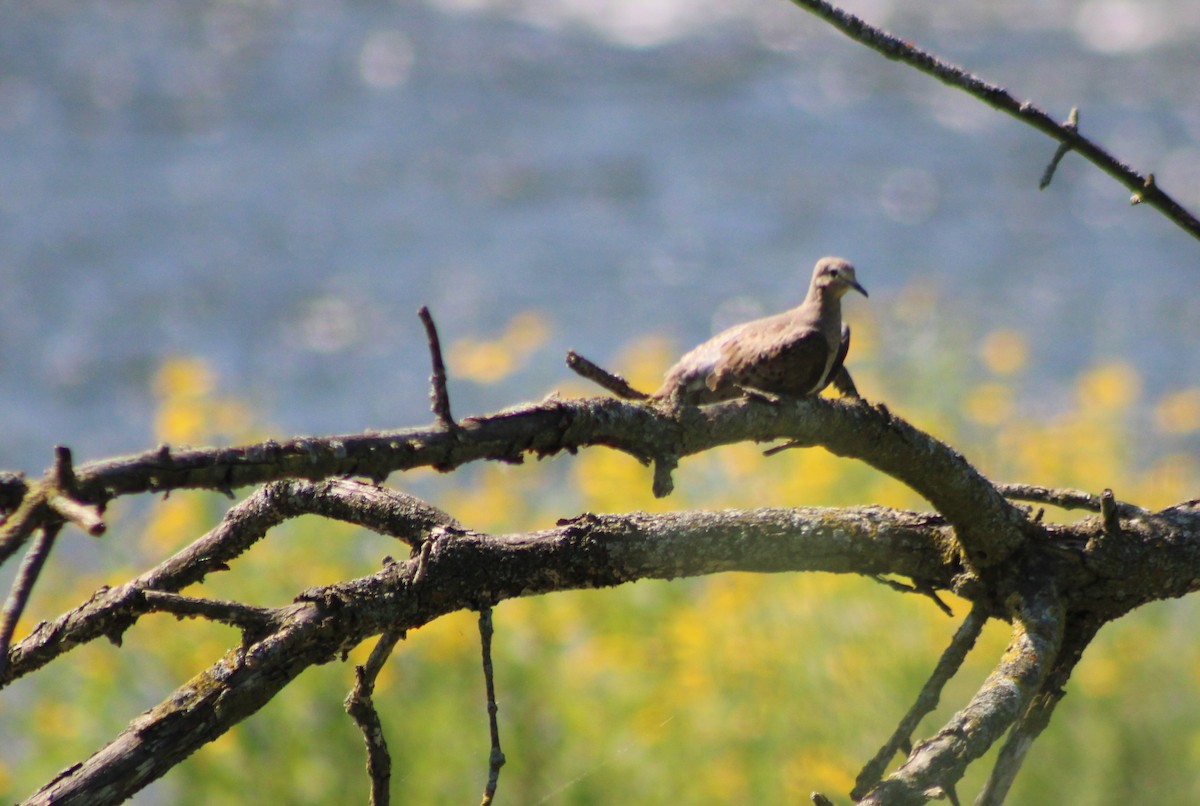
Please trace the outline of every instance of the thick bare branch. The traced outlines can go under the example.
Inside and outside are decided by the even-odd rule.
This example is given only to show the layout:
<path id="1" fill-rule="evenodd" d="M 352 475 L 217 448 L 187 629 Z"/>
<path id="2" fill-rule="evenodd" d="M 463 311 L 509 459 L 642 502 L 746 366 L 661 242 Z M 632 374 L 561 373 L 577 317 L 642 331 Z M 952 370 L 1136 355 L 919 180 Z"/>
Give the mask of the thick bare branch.
<path id="1" fill-rule="evenodd" d="M 940 517 L 871 507 L 847 510 L 806 509 L 579 516 L 543 532 L 493 537 L 447 527 L 441 517 L 430 517 L 417 557 L 365 578 L 304 592 L 295 605 L 272 612 L 276 631 L 227 656 L 136 722 L 109 746 L 51 783 L 30 802 L 43 803 L 51 796 L 116 802 L 166 772 L 174 763 L 258 709 L 307 665 L 324 662 L 375 633 L 413 629 L 454 610 L 478 609 L 479 603 L 582 587 L 603 587 L 643 578 L 672 578 L 734 570 L 765 572 L 816 570 L 874 575 L 889 572 L 990 602 L 1006 589 L 973 577 L 955 560 L 953 531 Z M 902 803 L 923 801 L 934 787 L 951 787 L 967 764 L 984 751 L 1025 708 L 1054 653 L 1062 621 L 1053 578 L 1070 587 L 1072 609 L 1112 600 L 1114 591 L 1130 588 L 1130 567 L 1165 568 L 1195 560 L 1200 550 L 1200 513 L 1194 505 L 1183 505 L 1125 525 L 1119 538 L 1106 534 L 1098 517 L 1047 532 L 1029 552 L 1024 569 L 1009 576 L 1019 588 L 1004 596 L 1015 625 L 1013 645 L 973 701 L 942 732 L 916 749 L 904 767 L 875 790 L 894 794 Z M 1196 583 L 1192 580 L 1175 585 L 1136 584 L 1159 595 L 1180 595 Z M 111 801 L 91 799 L 96 791 L 113 792 Z M 280 517 L 264 508 L 255 515 L 268 520 Z M 398 524 L 411 524 L 406 515 L 396 515 Z M 277 496 L 289 485 L 271 485 Z M 1116 607 L 1136 606 L 1125 599 Z"/>
<path id="2" fill-rule="evenodd" d="M 902 766 L 859 802 L 872 806 L 915 806 L 952 790 L 969 764 L 982 755 L 1002 736 L 1026 709 L 1058 655 L 1063 636 L 1065 611 L 1052 582 L 1043 576 L 1028 574 L 1021 592 L 1013 594 L 1009 603 L 1013 620 L 1012 639 L 1001 661 L 966 707 L 955 715 L 934 737 L 919 744 Z"/>
<path id="3" fill-rule="evenodd" d="M 806 446 L 820 445 L 837 454 L 859 459 L 904 482 L 928 500 L 956 527 L 965 556 L 979 569 L 1003 561 L 1022 541 L 1026 518 L 957 452 L 879 406 L 817 398 L 769 404 L 749 399 L 679 410 L 605 398 L 551 399 L 464 421 L 452 432 L 440 426 L 323 438 L 304 438 L 223 449 L 200 449 L 173 453 L 162 448 L 135 456 L 77 466 L 79 494 L 85 501 L 103 502 L 117 495 L 183 488 L 231 489 L 283 478 L 317 479 L 353 475 L 382 479 L 393 471 L 426 466 L 446 471 L 477 460 L 519 461 L 526 452 L 541 456 L 597 444 L 615 448 L 646 462 L 657 460 L 662 472 L 656 475 L 655 489 L 662 493 L 670 490 L 669 471 L 675 459 L 734 442 L 789 439 Z"/>
<path id="4" fill-rule="evenodd" d="M 975 802 L 975 806 L 999 806 L 1003 803 L 1032 743 L 1047 726 L 1056 704 L 1065 696 L 1064 686 L 1088 646 L 1102 624 L 1102 620 L 1086 617 L 1068 618 L 1062 646 L 1055 662 L 1029 706 L 1010 732 L 1002 748 L 993 770 Z"/>
<path id="5" fill-rule="evenodd" d="M 322 625 L 319 605 L 309 602 L 293 606 L 281 620 L 284 626 L 265 640 L 257 642 L 244 653 L 231 650 L 217 664 L 193 678 L 156 707 L 136 718 L 119 736 L 82 764 L 71 766 L 27 800 L 26 804 L 118 804 L 163 774 L 189 754 L 242 719 L 258 710 L 303 670 L 317 661 L 314 652 L 333 654 L 340 643 L 327 624 Z"/>
<path id="6" fill-rule="evenodd" d="M 885 769 L 897 752 L 908 746 L 921 719 L 937 707 L 943 687 L 955 675 L 976 641 L 987 619 L 986 609 L 977 603 L 964 620 L 936 665 L 931 676 L 922 689 L 913 705 L 901 720 L 893 734 L 876 755 L 864 768 L 857 777 L 854 789 L 851 793 L 852 799 L 859 800 L 879 782 Z"/>
<path id="7" fill-rule="evenodd" d="M 309 665 L 325 662 L 376 633 L 411 630 L 450 612 L 478 608 L 478 603 L 576 588 L 603 588 L 643 578 L 667 579 L 732 570 L 757 571 L 817 570 L 871 574 L 886 569 L 946 586 L 960 570 L 946 560 L 951 537 L 946 526 L 927 516 L 877 508 L 843 511 L 817 509 L 702 512 L 613 516 L 584 515 L 538 533 L 504 536 L 449 532 L 422 545 L 430 547 L 425 559 L 392 564 L 372 576 L 304 592 L 293 605 L 275 611 L 272 618 L 281 627 L 246 648 L 231 652 L 134 722 L 116 739 L 85 762 L 67 769 L 26 803 L 117 803 L 167 772 L 177 762 L 259 709 Z"/>
<path id="8" fill-rule="evenodd" d="M 883 406 L 872 406 L 864 402 L 813 398 L 771 405 L 742 401 L 684 411 L 681 418 L 685 434 L 703 444 L 715 428 L 726 429 L 725 416 L 744 407 L 734 424 L 740 425 L 745 438 L 761 441 L 782 437 L 804 446 L 820 445 L 836 455 L 858 459 L 901 481 L 927 499 L 955 528 L 963 554 L 972 566 L 980 570 L 1004 561 L 1025 539 L 1029 523 L 1023 512 L 1004 499 L 996 490 L 961 454 L 895 415 Z M 696 452 L 686 441 L 682 455 Z"/>
<path id="9" fill-rule="evenodd" d="M 315 514 L 360 525 L 415 545 L 436 529 L 443 532 L 462 528 L 454 519 L 423 501 L 396 491 L 354 481 L 330 480 L 319 483 L 300 481 L 278 482 L 265 486 L 229 510 L 220 523 L 206 535 L 150 571 L 123 585 L 97 592 L 87 603 L 55 620 L 38 626 L 30 635 L 13 647 L 8 656 L 9 664 L 0 677 L 2 686 L 39 668 L 66 651 L 102 636 L 119 643 L 121 634 L 152 608 L 141 592 L 149 590 L 174 592 L 203 580 L 210 573 L 227 569 L 228 564 L 265 536 L 269 529 L 292 517 Z"/>

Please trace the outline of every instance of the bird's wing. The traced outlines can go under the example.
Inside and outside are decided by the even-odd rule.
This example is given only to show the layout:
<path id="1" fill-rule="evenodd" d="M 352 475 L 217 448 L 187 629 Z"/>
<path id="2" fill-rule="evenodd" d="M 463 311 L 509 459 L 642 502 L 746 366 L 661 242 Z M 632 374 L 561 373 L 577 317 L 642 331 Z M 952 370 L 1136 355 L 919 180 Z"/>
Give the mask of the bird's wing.
<path id="1" fill-rule="evenodd" d="M 706 379 L 707 388 L 716 393 L 740 387 L 749 387 L 780 394 L 804 396 L 814 393 L 827 375 L 827 365 L 830 359 L 830 346 L 819 330 L 808 328 L 798 330 L 793 327 L 781 327 L 753 333 L 745 332 L 741 338 L 721 344 L 721 355 L 716 367 Z"/>
<path id="2" fill-rule="evenodd" d="M 663 386 L 651 396 L 659 398 L 664 398 L 674 393 L 681 393 L 692 403 L 715 402 L 707 392 L 704 381 L 717 365 L 720 358 L 722 345 L 736 338 L 745 325 L 739 325 L 727 329 L 688 351 L 665 373 Z M 694 399 L 697 394 L 705 399 Z"/>
<path id="3" fill-rule="evenodd" d="M 844 397 L 856 398 L 860 397 L 849 373 L 844 367 L 844 361 L 849 351 L 851 334 L 849 325 L 845 325 L 842 330 L 842 334 L 838 351 L 825 381 L 831 382 L 837 391 Z"/>

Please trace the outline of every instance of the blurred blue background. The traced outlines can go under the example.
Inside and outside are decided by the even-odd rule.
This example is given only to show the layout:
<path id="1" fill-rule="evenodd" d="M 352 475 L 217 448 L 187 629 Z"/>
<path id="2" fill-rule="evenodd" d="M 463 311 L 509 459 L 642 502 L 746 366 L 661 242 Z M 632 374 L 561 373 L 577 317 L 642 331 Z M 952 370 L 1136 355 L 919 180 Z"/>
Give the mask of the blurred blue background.
<path id="1" fill-rule="evenodd" d="M 814 258 L 832 252 L 853 259 L 876 307 L 893 305 L 906 288 L 937 289 L 917 329 L 939 334 L 935 345 L 913 340 L 899 350 L 966 349 L 976 335 L 1001 326 L 1025 332 L 1032 349 L 1022 404 L 1039 413 L 1061 406 L 1074 374 L 1102 357 L 1119 356 L 1137 367 L 1149 396 L 1195 385 L 1200 377 L 1200 245 L 1148 208 L 1130 208 L 1127 191 L 1071 155 L 1047 191 L 1036 188 L 1055 143 L 958 92 L 864 49 L 783 0 L 429 0 L 425 2 L 50 2 L 4 2 L 0 46 L 0 468 L 41 471 L 58 441 L 84 460 L 153 446 L 152 376 L 167 355 L 199 355 L 216 367 L 222 389 L 248 398 L 285 436 L 426 423 L 428 359 L 416 309 L 428 303 L 446 339 L 495 336 L 518 312 L 536 311 L 550 334 L 502 384 L 451 377 L 455 414 L 481 413 L 545 394 L 570 376 L 561 359 L 568 346 L 604 363 L 639 335 L 665 334 L 682 348 L 709 335 L 724 316 L 787 307 L 800 299 Z M 1200 4 L 1187 0 L 1066 0 L 975 3 L 862 0 L 847 7 L 1061 117 L 1078 105 L 1082 129 L 1189 205 L 1200 209 Z"/>

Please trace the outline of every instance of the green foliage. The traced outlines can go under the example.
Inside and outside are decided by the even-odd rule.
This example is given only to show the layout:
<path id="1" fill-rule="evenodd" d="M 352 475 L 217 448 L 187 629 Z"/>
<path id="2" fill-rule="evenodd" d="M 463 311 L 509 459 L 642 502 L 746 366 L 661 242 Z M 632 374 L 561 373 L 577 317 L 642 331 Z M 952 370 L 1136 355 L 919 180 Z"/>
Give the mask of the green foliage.
<path id="1" fill-rule="evenodd" d="M 508 760 L 500 779 L 498 802 L 515 804 L 710 803 L 801 802 L 812 789 L 843 799 L 857 773 L 906 710 L 957 625 L 921 597 L 903 596 L 868 580 L 826 575 L 726 575 L 504 602 L 496 608 L 494 654 L 502 739 Z M 909 327 L 915 301 L 894 306 L 896 321 L 857 323 L 853 368 L 861 390 L 954 444 L 998 480 L 1115 490 L 1125 499 L 1156 507 L 1188 497 L 1200 475 L 1188 455 L 1168 453 L 1139 466 L 1133 450 L 1135 412 L 1149 412 L 1164 440 L 1200 429 L 1200 393 L 1185 389 L 1152 404 L 1140 400 L 1136 375 L 1122 362 L 1100 364 L 1078 379 L 1075 405 L 1045 422 L 1022 416 L 1015 393 L 1029 356 L 1019 333 L 981 335 L 978 356 L 950 354 L 923 366 L 955 367 L 910 387 L 928 371 L 875 336 Z M 1194 639 L 1197 603 L 1190 599 L 1148 607 L 1101 633 L 1070 683 L 1069 694 L 1018 779 L 1012 800 L 1023 804 L 1189 802 L 1200 798 L 1200 646 Z M 417 483 L 438 504 L 475 529 L 531 530 L 578 511 L 740 506 L 885 504 L 923 509 L 923 503 L 890 479 L 819 450 L 794 450 L 766 460 L 757 446 L 735 446 L 684 461 L 673 498 L 658 502 L 649 493 L 649 471 L 620 454 L 599 450 L 519 467 L 482 466 L 445 478 L 422 473 L 390 481 L 403 488 Z M 239 640 L 229 628 L 156 615 L 128 632 L 123 649 L 99 642 L 80 649 L 0 695 L 5 751 L 0 759 L 0 791 L 8 801 L 25 796 L 62 767 L 81 759 Z M 367 789 L 362 741 L 340 704 L 370 646 L 362 646 L 349 659 L 309 670 L 260 713 L 185 762 L 146 795 L 145 801 L 318 804 L 364 801 Z M 393 793 L 409 803 L 468 803 L 479 797 L 485 781 L 488 743 L 476 615 L 460 612 L 408 635 L 381 676 L 375 697 L 393 755 Z M 404 555 L 390 540 L 307 517 L 274 531 L 244 558 L 187 593 L 279 606 L 305 587 L 373 572 L 384 554 Z M 131 514 L 103 540 L 108 548 L 124 540 L 118 564 L 38 589 L 31 623 L 75 605 L 101 584 L 115 584 L 182 547 L 211 527 L 228 501 L 207 494 L 183 493 L 152 505 L 136 539 Z M 164 367 L 159 377 L 161 438 L 174 442 L 251 440 L 241 405 L 214 394 L 215 382 L 203 362 L 183 358 Z M 919 733 L 930 734 L 973 693 L 1005 646 L 1007 626 L 992 624 Z M 632 348 L 619 367 L 644 388 L 673 352 L 648 340 Z M 528 313 L 509 330 L 523 350 L 545 337 L 537 317 Z M 474 349 L 503 353 L 502 341 L 456 344 L 450 354 L 470 366 Z M 959 787 L 964 798 L 978 788 L 987 769 L 981 763 Z"/>

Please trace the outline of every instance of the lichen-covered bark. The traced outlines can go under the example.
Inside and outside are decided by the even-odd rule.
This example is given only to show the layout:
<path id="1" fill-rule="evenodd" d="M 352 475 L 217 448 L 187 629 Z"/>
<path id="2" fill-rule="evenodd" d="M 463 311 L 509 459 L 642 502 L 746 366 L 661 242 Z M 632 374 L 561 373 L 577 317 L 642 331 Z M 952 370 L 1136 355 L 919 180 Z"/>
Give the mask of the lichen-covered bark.
<path id="1" fill-rule="evenodd" d="M 32 484 L 0 474 L 0 497 L 25 495 L 43 502 L 69 493 L 81 507 L 97 507 L 116 495 L 184 487 L 228 488 L 274 479 L 231 510 L 214 529 L 191 546 L 127 584 L 99 592 L 75 610 L 41 626 L 9 651 L 0 684 L 7 684 L 99 636 L 116 640 L 145 613 L 166 610 L 228 619 L 242 628 L 245 642 L 140 718 L 110 744 L 50 783 L 29 802 L 118 803 L 259 708 L 307 666 L 327 661 L 375 634 L 414 628 L 455 610 L 478 609 L 518 596 L 736 570 L 756 572 L 819 571 L 908 578 L 919 593 L 949 590 L 977 604 L 976 616 L 1012 621 L 1014 642 L 975 696 L 936 736 L 918 744 L 904 764 L 868 794 L 867 803 L 918 803 L 954 786 L 965 768 L 1016 723 L 1005 770 L 997 770 L 995 791 L 1001 793 L 1044 723 L 1087 639 L 1069 640 L 1069 662 L 1057 656 L 1066 624 L 1098 626 L 1146 602 L 1190 593 L 1200 584 L 1200 510 L 1193 501 L 1153 514 L 1130 505 L 1106 506 L 1102 515 L 1068 526 L 1042 523 L 1008 501 L 958 453 L 878 406 L 822 400 L 768 403 L 746 400 L 697 409 L 595 399 L 574 401 L 550 400 L 451 425 L 215 450 L 159 451 L 57 471 Z M 935 505 L 937 513 L 904 512 L 876 507 L 771 509 L 612 515 L 583 513 L 542 532 L 491 536 L 466 530 L 452 516 L 398 491 L 336 477 L 361 473 L 374 477 L 421 465 L 447 470 L 480 458 L 504 461 L 594 445 L 612 446 L 669 470 L 680 457 L 732 442 L 781 438 L 856 457 L 905 482 Z M 295 604 L 272 612 L 184 599 L 173 594 L 225 567 L 282 521 L 304 513 L 353 522 L 403 541 L 411 556 L 369 577 L 300 593 Z M 21 529 L 4 524 L 10 550 L 27 530 L 58 525 L 63 511 L 39 503 Z"/>
<path id="2" fill-rule="evenodd" d="M 1009 604 L 1013 620 L 1012 638 L 998 664 L 965 708 L 955 714 L 936 735 L 915 747 L 903 765 L 859 802 L 873 806 L 906 806 L 924 803 L 939 789 L 952 789 L 970 764 L 988 750 L 1011 726 L 1032 700 L 1055 659 L 1062 641 L 1065 614 L 1052 582 L 1045 578 L 1031 577 L 1025 590 L 1014 594 Z"/>

